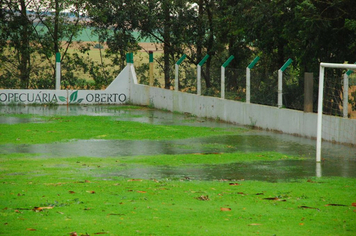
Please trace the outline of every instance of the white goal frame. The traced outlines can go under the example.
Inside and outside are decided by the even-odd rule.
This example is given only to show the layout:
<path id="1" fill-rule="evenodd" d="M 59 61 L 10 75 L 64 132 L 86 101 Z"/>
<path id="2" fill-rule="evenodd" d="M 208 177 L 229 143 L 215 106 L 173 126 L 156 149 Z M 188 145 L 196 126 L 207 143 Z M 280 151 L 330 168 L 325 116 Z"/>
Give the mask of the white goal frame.
<path id="1" fill-rule="evenodd" d="M 321 151 L 322 131 L 322 123 L 323 103 L 324 82 L 324 74 L 325 68 L 349 69 L 356 70 L 356 65 L 354 64 L 349 64 L 329 63 L 325 63 L 321 62 L 320 64 L 319 77 L 319 86 L 318 103 L 318 107 L 317 128 L 317 133 L 316 154 L 316 162 L 319 163 L 321 162 Z"/>

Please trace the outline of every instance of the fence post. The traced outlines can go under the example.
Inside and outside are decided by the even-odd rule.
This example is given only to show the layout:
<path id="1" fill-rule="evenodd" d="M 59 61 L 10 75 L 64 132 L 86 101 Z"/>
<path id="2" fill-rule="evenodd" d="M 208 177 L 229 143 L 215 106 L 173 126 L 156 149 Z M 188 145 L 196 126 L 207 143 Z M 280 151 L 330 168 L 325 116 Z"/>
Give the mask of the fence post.
<path id="1" fill-rule="evenodd" d="M 201 67 L 209 57 L 208 53 L 198 64 L 197 67 L 197 95 L 201 95 Z"/>
<path id="2" fill-rule="evenodd" d="M 319 77 L 319 83 L 318 102 L 318 108 L 317 127 L 317 134 L 316 153 L 316 163 L 321 162 L 321 144 L 322 124 L 322 120 L 323 102 L 324 82 L 324 75 L 325 71 L 324 67 L 320 62 Z"/>
<path id="3" fill-rule="evenodd" d="M 221 98 L 225 99 L 225 69 L 228 65 L 234 58 L 234 57 L 232 54 L 224 63 L 221 67 Z"/>
<path id="4" fill-rule="evenodd" d="M 260 58 L 258 55 L 246 68 L 246 103 L 249 104 L 250 102 L 250 71 L 255 65 L 259 60 Z"/>
<path id="5" fill-rule="evenodd" d="M 179 71 L 179 66 L 183 61 L 186 57 L 186 56 L 184 53 L 183 56 L 176 62 L 175 67 L 175 91 L 179 91 L 179 77 L 178 79 Z"/>
<path id="6" fill-rule="evenodd" d="M 285 63 L 278 71 L 278 108 L 282 108 L 282 93 L 283 95 L 282 90 L 282 86 L 283 82 L 282 84 L 283 73 L 287 67 L 291 64 L 293 60 L 289 58 Z"/>
<path id="7" fill-rule="evenodd" d="M 61 88 L 60 84 L 61 80 L 61 57 L 59 52 L 57 52 L 55 58 L 56 56 L 56 79 L 55 88 L 56 90 L 60 90 Z"/>
<path id="8" fill-rule="evenodd" d="M 348 117 L 348 90 L 349 84 L 348 82 L 349 78 L 348 73 L 347 71 L 344 75 L 343 86 L 343 117 L 346 118 Z"/>
<path id="9" fill-rule="evenodd" d="M 304 72 L 304 112 L 313 112 L 313 73 Z"/>
<path id="10" fill-rule="evenodd" d="M 151 51 L 149 51 L 149 86 L 153 86 L 154 79 L 153 76 L 153 69 L 154 65 L 153 60 L 153 52 Z"/>
<path id="11" fill-rule="evenodd" d="M 126 60 L 127 64 L 133 64 L 133 53 L 127 53 L 126 56 Z"/>
<path id="12" fill-rule="evenodd" d="M 349 77 L 353 72 L 353 70 L 348 70 L 344 75 L 343 88 L 344 86 L 343 93 L 344 93 L 343 100 L 343 117 L 346 118 L 348 117 L 348 104 L 349 82 Z M 355 62 L 354 64 L 356 64 Z"/>

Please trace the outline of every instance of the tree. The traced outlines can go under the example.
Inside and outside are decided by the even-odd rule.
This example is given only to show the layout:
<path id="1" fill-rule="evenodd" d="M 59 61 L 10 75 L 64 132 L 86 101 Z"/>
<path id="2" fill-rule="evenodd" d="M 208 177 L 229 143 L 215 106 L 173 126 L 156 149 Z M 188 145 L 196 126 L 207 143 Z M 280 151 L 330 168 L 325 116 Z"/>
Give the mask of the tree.
<path id="1" fill-rule="evenodd" d="M 29 80 L 32 48 L 29 46 L 34 36 L 31 30 L 31 25 L 27 18 L 27 5 L 24 0 L 18 1 L 10 1 L 2 2 L 2 12 L 0 20 L 3 29 L 0 31 L 2 46 L 0 63 L 1 62 L 4 72 L 0 75 L 3 82 L 7 82 L 15 86 L 19 86 L 23 88 L 28 88 L 29 84 Z M 16 77 L 19 81 L 8 81 L 10 76 Z M 5 48 L 9 48 L 13 53 L 8 52 Z"/>
<path id="2" fill-rule="evenodd" d="M 2 2 L 2 14 L 1 21 L 2 29 L 0 32 L 2 48 L 0 61 L 3 68 L 0 74 L 1 80 L 1 86 L 9 88 L 53 88 L 55 79 L 55 65 L 54 56 L 57 52 L 61 52 L 62 56 L 62 70 L 64 82 L 77 79 L 73 72 L 66 70 L 67 67 L 72 68 L 71 61 L 72 55 L 68 54 L 68 49 L 74 43 L 74 39 L 84 27 L 84 22 L 80 14 L 84 1 L 65 0 L 45 1 L 19 1 L 7 0 Z M 86 70 L 84 58 L 76 57 L 76 65 L 80 66 L 82 70 Z M 82 48 L 82 53 L 87 49 Z M 68 63 L 64 62 L 68 59 Z"/>
<path id="3" fill-rule="evenodd" d="M 231 75 L 226 77 L 226 88 L 232 90 L 236 93 L 239 88 L 245 81 L 245 69 L 252 59 L 252 53 L 251 48 L 246 38 L 246 31 L 248 31 L 244 24 L 244 18 L 243 14 L 244 9 L 244 5 L 242 0 L 225 0 L 221 2 L 220 7 L 218 11 L 217 30 L 218 28 L 216 40 L 218 40 L 222 46 L 226 48 L 227 50 L 225 57 L 226 60 L 228 56 L 232 55 L 236 58 L 230 62 L 229 68 L 234 68 L 231 71 Z M 219 52 L 223 51 L 222 47 Z"/>
<path id="4" fill-rule="evenodd" d="M 298 79 L 297 84 L 293 89 L 284 94 L 284 99 L 289 100 L 295 99 L 298 97 L 302 98 L 303 93 L 303 78 L 304 72 L 313 72 L 316 76 L 319 72 L 319 64 L 321 61 L 342 63 L 345 61 L 355 61 L 356 57 L 354 40 L 356 32 L 347 27 L 347 22 L 351 22 L 355 17 L 355 11 L 356 7 L 352 0 L 290 0 L 286 1 L 278 0 L 262 0 L 257 2 L 244 0 L 244 20 L 247 43 L 248 42 L 254 50 L 259 52 L 262 59 L 261 63 L 264 70 L 264 80 L 275 71 L 282 66 L 285 61 L 290 57 L 294 60 L 293 64 L 295 75 Z M 301 108 L 302 99 L 299 99 L 300 103 L 299 108 Z M 271 81 L 265 81 L 269 84 L 274 83 Z"/>
<path id="5" fill-rule="evenodd" d="M 185 36 L 191 26 L 190 24 L 192 19 L 193 9 L 192 11 L 191 3 L 185 0 L 174 1 L 170 0 L 152 0 L 150 1 L 143 1 L 142 6 L 140 9 L 140 24 L 138 29 L 141 33 L 142 37 L 146 37 L 152 40 L 163 44 L 164 53 L 163 58 L 163 65 L 165 88 L 169 89 L 173 78 L 172 74 L 172 65 L 179 55 L 184 53 L 183 43 L 184 43 Z"/>
<path id="6" fill-rule="evenodd" d="M 108 46 L 107 55 L 112 59 L 113 63 L 120 66 L 120 69 L 123 69 L 126 57 L 126 53 L 135 51 L 139 49 L 138 42 L 134 35 L 135 31 L 138 26 L 138 15 L 137 10 L 140 4 L 140 3 L 136 1 L 114 0 L 109 0 L 104 2 L 100 1 L 88 0 L 87 3 L 86 9 L 91 19 L 91 26 L 95 28 L 95 30 L 99 36 L 99 40 L 101 43 L 106 42 Z"/>

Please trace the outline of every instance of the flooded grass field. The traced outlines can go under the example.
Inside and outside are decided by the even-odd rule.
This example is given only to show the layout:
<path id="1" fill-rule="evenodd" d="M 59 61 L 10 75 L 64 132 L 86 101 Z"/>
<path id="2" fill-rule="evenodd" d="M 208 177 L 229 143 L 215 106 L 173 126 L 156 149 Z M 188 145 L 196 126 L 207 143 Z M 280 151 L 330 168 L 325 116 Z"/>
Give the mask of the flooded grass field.
<path id="1" fill-rule="evenodd" d="M 254 129 L 193 116 L 189 114 L 180 114 L 133 106 L 59 106 L 51 107 L 29 106 L 0 106 L 0 234 L 16 236 L 25 235 L 79 235 L 83 236 L 103 234 L 108 235 L 212 235 L 356 235 L 356 151 L 353 147 L 324 142 L 322 163 L 315 164 L 315 140 L 283 134 Z"/>
<path id="2" fill-rule="evenodd" d="M 315 160 L 315 140 L 272 132 L 241 127 L 243 132 L 237 135 L 228 135 L 216 137 L 206 137 L 170 140 L 107 140 L 103 139 L 73 140 L 66 142 L 58 142 L 46 144 L 6 144 L 0 145 L 0 153 L 40 153 L 47 157 L 74 157 L 78 156 L 93 157 L 118 157 L 146 155 L 168 155 L 200 153 L 204 154 L 217 153 L 229 153 L 240 152 L 244 153 L 263 152 L 275 152 L 300 157 L 300 160 L 282 160 L 277 162 L 263 161 L 240 164 L 198 165 L 179 167 L 162 166 L 129 168 L 123 171 L 108 174 L 126 177 L 143 178 L 175 178 L 186 177 L 203 180 L 224 179 L 244 179 L 276 181 L 280 179 L 284 180 L 317 176 L 331 176 L 356 177 L 356 147 L 323 142 L 323 163 L 316 165 Z M 63 106 L 49 107 L 16 106 L 12 107 L 0 107 L 0 123 L 12 124 L 34 122 L 42 122 L 40 118 L 31 115 L 49 116 L 58 115 L 70 116 L 77 115 L 102 116 L 113 116 L 116 121 L 130 121 L 158 125 L 180 125 L 196 127 L 206 127 L 235 128 L 239 126 L 218 121 L 195 117 L 188 114 L 181 114 L 145 108 L 138 108 L 107 106 L 73 106 L 69 107 Z M 22 113 L 21 117 L 15 116 Z"/>

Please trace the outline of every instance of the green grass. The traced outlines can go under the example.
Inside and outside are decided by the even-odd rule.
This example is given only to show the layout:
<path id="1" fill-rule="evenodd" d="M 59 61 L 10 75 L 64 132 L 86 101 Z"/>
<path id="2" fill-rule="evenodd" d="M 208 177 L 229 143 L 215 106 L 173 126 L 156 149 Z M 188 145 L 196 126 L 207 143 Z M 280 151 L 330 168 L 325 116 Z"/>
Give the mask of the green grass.
<path id="1" fill-rule="evenodd" d="M 121 163 L 138 164 L 158 166 L 174 166 L 195 165 L 199 165 L 203 164 L 210 165 L 224 164 L 240 162 L 268 161 L 285 160 L 299 160 L 303 158 L 298 157 L 288 156 L 283 154 L 272 152 L 254 153 L 250 153 L 236 152 L 234 153 L 218 153 L 206 154 L 196 153 L 194 154 L 168 155 L 142 156 L 128 157 L 118 161 Z"/>
<path id="2" fill-rule="evenodd" d="M 354 235 L 356 231 L 356 208 L 351 206 L 355 199 L 356 187 L 354 179 L 342 178 L 322 178 L 284 183 L 272 183 L 260 181 L 202 181 L 125 179 L 118 177 L 100 177 L 102 173 L 121 168 L 117 158 L 88 158 L 82 157 L 74 158 L 48 159 L 34 155 L 30 156 L 17 154 L 1 156 L 1 173 L 0 216 L 1 232 L 7 235 L 67 235 L 74 231 L 81 235 L 93 235 L 101 232 L 111 235 L 246 235 L 254 234 L 269 235 L 287 235 L 290 231 L 294 235 Z M 37 212 L 36 207 L 51 207 Z M 346 206 L 328 206 L 328 204 L 341 204 Z M 280 200 L 264 200 L 276 197 Z"/>
<path id="3" fill-rule="evenodd" d="M 204 137 L 217 135 L 235 134 L 239 132 L 243 132 L 243 129 L 229 129 L 201 127 L 175 126 L 152 125 L 143 123 L 126 121 L 119 121 L 112 117 L 102 116 L 58 116 L 56 117 L 41 117 L 46 122 L 40 123 L 6 124 L 0 124 L 0 144 L 11 143 L 18 144 L 41 143 L 49 143 L 62 141 L 66 141 L 74 139 L 114 139 L 133 140 L 137 139 L 164 140 L 182 139 L 192 137 Z"/>
<path id="4" fill-rule="evenodd" d="M 49 158 L 42 154 L 28 154 L 22 153 L 0 154 L 0 235 L 70 235 L 71 231 L 83 235 L 246 235 L 356 235 L 356 190 L 356 180 L 351 178 L 314 178 L 274 183 L 262 181 L 241 180 L 237 181 L 205 181 L 181 179 L 140 179 L 124 178 L 114 174 L 132 168 L 150 166 L 172 166 L 183 168 L 193 165 L 216 165 L 229 163 L 299 159 L 275 152 L 251 153 L 235 153 L 194 154 L 123 157 L 71 157 Z M 74 139 L 125 139 L 140 140 L 144 139 L 165 140 L 226 135 L 238 135 L 243 129 L 230 129 L 178 126 L 163 126 L 115 120 L 115 117 L 65 116 L 56 117 L 40 117 L 44 123 L 32 123 L 8 125 L 0 123 L 0 144 L 24 144 L 62 142 Z"/>

